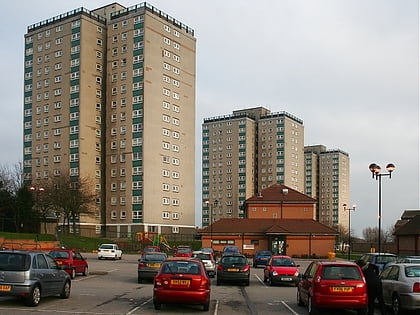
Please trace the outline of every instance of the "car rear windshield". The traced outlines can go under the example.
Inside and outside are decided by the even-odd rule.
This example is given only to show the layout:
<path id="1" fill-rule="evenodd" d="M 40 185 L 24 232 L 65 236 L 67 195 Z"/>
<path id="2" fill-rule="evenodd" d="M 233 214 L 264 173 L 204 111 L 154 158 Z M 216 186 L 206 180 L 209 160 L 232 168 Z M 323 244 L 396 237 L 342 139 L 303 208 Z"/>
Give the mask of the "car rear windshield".
<path id="1" fill-rule="evenodd" d="M 100 249 L 114 249 L 113 245 L 102 245 L 101 244 Z"/>
<path id="2" fill-rule="evenodd" d="M 322 272 L 322 279 L 327 280 L 361 280 L 362 278 L 361 274 L 357 266 L 324 266 Z"/>
<path id="3" fill-rule="evenodd" d="M 17 253 L 0 253 L 0 270 L 5 271 L 25 271 L 29 269 L 31 260 L 29 255 Z"/>
<path id="4" fill-rule="evenodd" d="M 269 251 L 259 251 L 257 254 L 257 256 L 271 256 L 271 252 Z"/>
<path id="5" fill-rule="evenodd" d="M 52 251 L 48 254 L 52 257 L 55 258 L 67 259 L 69 258 L 69 254 L 68 252 L 56 251 Z"/>
<path id="6" fill-rule="evenodd" d="M 385 264 L 391 262 L 395 262 L 397 261 L 397 257 L 392 256 L 378 255 L 376 259 L 376 263 Z"/>
<path id="7" fill-rule="evenodd" d="M 156 254 L 150 253 L 152 254 L 147 254 L 143 255 L 142 260 L 147 261 L 164 261 L 166 259 L 166 255 L 162 254 Z"/>
<path id="8" fill-rule="evenodd" d="M 202 253 L 196 253 L 198 254 L 193 254 L 193 257 L 196 258 L 200 259 L 201 260 L 211 260 L 210 254 Z"/>
<path id="9" fill-rule="evenodd" d="M 420 278 L 420 265 L 415 265 L 417 266 L 407 266 L 405 269 L 405 275 L 410 278 Z"/>
<path id="10" fill-rule="evenodd" d="M 224 264 L 246 264 L 247 262 L 246 258 L 242 256 L 224 256 L 223 258 L 222 256 L 221 263 Z"/>
<path id="11" fill-rule="evenodd" d="M 189 261 L 172 261 L 170 262 L 166 262 L 162 268 L 162 272 L 168 274 L 196 274 L 196 275 L 200 274 L 200 267 L 198 263 L 197 262 Z"/>
<path id="12" fill-rule="evenodd" d="M 177 252 L 180 253 L 190 253 L 191 251 L 191 249 L 187 248 L 181 248 L 177 249 Z"/>
<path id="13" fill-rule="evenodd" d="M 274 258 L 272 264 L 274 266 L 293 266 L 295 265 L 293 261 L 291 259 L 287 258 Z"/>

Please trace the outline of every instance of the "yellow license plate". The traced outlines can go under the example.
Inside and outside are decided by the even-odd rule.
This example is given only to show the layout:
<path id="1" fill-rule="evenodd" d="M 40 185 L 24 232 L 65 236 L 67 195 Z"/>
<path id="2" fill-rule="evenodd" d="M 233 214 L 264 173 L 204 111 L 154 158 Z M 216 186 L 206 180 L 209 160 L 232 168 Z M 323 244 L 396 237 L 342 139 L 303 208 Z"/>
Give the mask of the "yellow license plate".
<path id="1" fill-rule="evenodd" d="M 170 281 L 172 285 L 189 286 L 190 284 L 190 280 L 180 279 L 174 279 Z"/>
<path id="2" fill-rule="evenodd" d="M 7 291 L 11 291 L 11 286 L 7 285 L 0 285 L 0 291 L 4 291 L 3 292 Z"/>
<path id="3" fill-rule="evenodd" d="M 345 293 L 352 292 L 353 292 L 353 287 L 332 287 L 332 292 L 338 292 L 336 293 L 343 292 L 347 292 Z"/>
<path id="4" fill-rule="evenodd" d="M 228 268 L 227 271 L 230 272 L 237 272 L 240 270 L 237 268 Z"/>
<path id="5" fill-rule="evenodd" d="M 151 263 L 147 265 L 149 266 L 147 267 L 158 268 L 159 268 L 161 264 L 159 263 Z"/>

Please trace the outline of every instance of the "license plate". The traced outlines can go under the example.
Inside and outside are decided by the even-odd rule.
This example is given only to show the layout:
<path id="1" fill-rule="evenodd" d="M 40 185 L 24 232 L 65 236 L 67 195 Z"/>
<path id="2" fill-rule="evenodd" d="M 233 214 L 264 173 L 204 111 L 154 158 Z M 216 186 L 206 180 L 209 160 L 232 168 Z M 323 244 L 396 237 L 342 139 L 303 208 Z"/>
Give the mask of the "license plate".
<path id="1" fill-rule="evenodd" d="M 11 286 L 7 285 L 0 285 L 0 291 L 4 291 L 3 292 L 7 291 L 11 291 Z"/>
<path id="2" fill-rule="evenodd" d="M 237 272 L 240 270 L 237 268 L 228 268 L 227 271 L 230 272 Z"/>
<path id="3" fill-rule="evenodd" d="M 353 292 L 353 287 L 333 287 L 331 288 L 332 292 L 340 293 L 338 292 Z"/>
<path id="4" fill-rule="evenodd" d="M 190 285 L 190 280 L 182 279 L 172 279 L 171 281 L 171 285 L 188 286 Z"/>
<path id="5" fill-rule="evenodd" d="M 283 277 L 282 276 L 281 281 L 292 281 L 292 278 L 288 277 Z"/>
<path id="6" fill-rule="evenodd" d="M 158 263 L 150 263 L 149 265 L 148 263 L 148 267 L 156 268 L 160 267 L 160 264 Z"/>

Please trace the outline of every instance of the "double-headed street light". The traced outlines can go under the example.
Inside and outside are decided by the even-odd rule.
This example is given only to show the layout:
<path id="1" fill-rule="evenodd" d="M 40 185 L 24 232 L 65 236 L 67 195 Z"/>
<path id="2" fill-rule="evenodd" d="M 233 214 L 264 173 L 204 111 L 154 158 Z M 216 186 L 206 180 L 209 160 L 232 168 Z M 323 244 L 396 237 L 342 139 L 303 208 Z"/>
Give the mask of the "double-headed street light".
<path id="1" fill-rule="evenodd" d="M 381 168 L 378 164 L 373 163 L 369 165 L 369 168 L 372 173 L 372 178 L 378 180 L 378 252 L 380 255 L 381 251 L 381 229 L 382 207 L 382 182 L 381 180 L 382 176 L 386 176 L 390 178 L 392 173 L 395 169 L 395 165 L 391 163 L 387 164 L 386 169 L 389 173 L 381 173 Z"/>
<path id="2" fill-rule="evenodd" d="M 345 211 L 349 211 L 348 230 L 348 260 L 350 260 L 351 248 L 351 213 L 350 211 L 355 211 L 356 209 L 356 205 L 354 205 L 350 208 L 346 208 L 347 206 L 347 204 L 343 204 L 344 209 Z"/>

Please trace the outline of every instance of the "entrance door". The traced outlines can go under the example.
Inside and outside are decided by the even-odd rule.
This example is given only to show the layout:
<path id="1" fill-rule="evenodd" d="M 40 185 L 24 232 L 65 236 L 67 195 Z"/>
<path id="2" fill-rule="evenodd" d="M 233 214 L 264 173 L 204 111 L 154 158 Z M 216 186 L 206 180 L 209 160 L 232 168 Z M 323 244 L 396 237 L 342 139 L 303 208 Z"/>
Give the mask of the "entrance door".
<path id="1" fill-rule="evenodd" d="M 273 238 L 272 237 L 271 244 L 271 250 L 274 256 L 275 255 L 286 255 L 286 238 L 284 235 L 280 235 Z"/>

